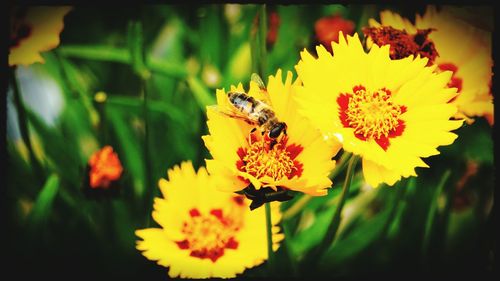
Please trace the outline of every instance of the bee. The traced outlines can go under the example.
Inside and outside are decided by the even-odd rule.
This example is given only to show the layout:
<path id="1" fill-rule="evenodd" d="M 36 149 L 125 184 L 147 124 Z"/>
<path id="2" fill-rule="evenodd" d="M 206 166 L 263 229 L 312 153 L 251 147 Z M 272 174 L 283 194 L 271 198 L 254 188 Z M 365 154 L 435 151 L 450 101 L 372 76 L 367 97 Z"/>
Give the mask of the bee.
<path id="1" fill-rule="evenodd" d="M 238 110 L 243 119 L 247 120 L 247 123 L 259 126 L 263 131 L 268 133 L 268 137 L 272 139 L 278 138 L 282 133 L 286 133 L 286 123 L 279 121 L 274 112 L 269 105 L 264 102 L 254 98 L 243 92 L 228 92 L 227 95 L 230 102 L 234 108 Z M 231 117 L 237 117 L 236 115 Z"/>
<path id="2" fill-rule="evenodd" d="M 265 102 L 255 98 L 243 92 L 228 92 L 227 95 L 228 99 L 232 106 L 230 113 L 222 112 L 230 117 L 243 120 L 249 124 L 257 127 L 251 130 L 251 134 L 258 128 L 272 140 L 271 144 L 271 148 L 277 143 L 276 139 L 283 134 L 286 134 L 287 124 L 284 122 L 279 121 L 271 107 Z M 262 81 L 257 74 L 252 75 L 252 80 L 256 82 L 262 91 L 267 91 Z"/>

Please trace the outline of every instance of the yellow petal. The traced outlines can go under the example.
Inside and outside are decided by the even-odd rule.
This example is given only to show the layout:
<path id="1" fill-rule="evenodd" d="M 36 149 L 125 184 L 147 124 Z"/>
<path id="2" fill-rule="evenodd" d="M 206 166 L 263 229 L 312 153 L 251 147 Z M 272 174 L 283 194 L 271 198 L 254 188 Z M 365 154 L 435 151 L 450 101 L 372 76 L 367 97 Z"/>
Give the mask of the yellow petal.
<path id="1" fill-rule="evenodd" d="M 37 62 L 44 63 L 44 60 L 40 54 L 42 52 L 50 50 L 58 46 L 60 41 L 59 36 L 64 27 L 63 18 L 72 8 L 67 6 L 55 7 L 48 7 L 41 6 L 37 7 L 29 7 L 26 16 L 22 21 L 31 28 L 30 36 L 20 41 L 18 45 L 10 49 L 9 58 L 9 66 L 18 65 L 28 65 Z"/>

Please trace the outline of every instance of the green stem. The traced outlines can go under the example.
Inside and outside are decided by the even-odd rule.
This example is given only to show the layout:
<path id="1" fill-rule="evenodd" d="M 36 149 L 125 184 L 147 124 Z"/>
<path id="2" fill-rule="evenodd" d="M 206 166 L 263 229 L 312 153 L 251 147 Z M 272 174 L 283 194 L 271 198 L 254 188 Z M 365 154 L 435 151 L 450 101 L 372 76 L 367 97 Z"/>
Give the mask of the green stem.
<path id="1" fill-rule="evenodd" d="M 33 171 L 40 184 L 43 184 L 45 181 L 42 168 L 39 163 L 35 156 L 33 149 L 28 127 L 28 121 L 26 113 L 26 107 L 23 101 L 18 84 L 14 69 L 11 67 L 9 72 L 13 89 L 14 99 L 14 103 L 16 107 L 18 119 L 18 125 L 20 129 L 21 136 L 27 148 L 31 165 L 33 167 Z"/>
<path id="2" fill-rule="evenodd" d="M 106 94 L 103 92 L 101 92 L 96 94 L 94 100 L 96 104 L 96 107 L 99 114 L 99 119 L 100 119 L 98 128 L 99 134 L 99 139 L 102 146 L 106 145 L 107 143 L 107 122 L 105 106 L 106 106 L 107 98 Z"/>
<path id="3" fill-rule="evenodd" d="M 270 202 L 266 202 L 265 204 L 266 224 L 267 243 L 268 259 L 268 267 L 270 275 L 273 275 L 274 269 L 274 254 L 273 250 L 272 233 L 272 224 L 271 211 L 271 207 Z"/>
<path id="4" fill-rule="evenodd" d="M 146 169 L 145 173 L 146 177 L 145 185 L 146 183 L 146 189 L 150 189 L 150 171 L 151 169 L 149 153 L 149 127 L 148 104 L 148 92 L 146 88 L 146 82 L 144 78 L 142 81 L 141 87 L 143 92 L 143 99 L 144 97 L 143 104 L 144 124 L 145 128 L 144 149 L 145 169 Z"/>
<path id="5" fill-rule="evenodd" d="M 71 90 L 73 98 L 79 98 L 87 111 L 92 125 L 95 126 L 98 124 L 99 120 L 98 114 L 94 108 L 91 99 L 89 98 L 88 89 L 81 77 L 79 73 L 71 62 L 58 51 L 56 50 L 54 53 L 57 59 L 58 64 L 61 70 L 62 79 L 67 88 Z"/>
<path id="6" fill-rule="evenodd" d="M 381 243 L 385 243 L 387 239 L 387 234 L 395 216 L 400 203 L 405 191 L 407 188 L 401 186 L 401 182 L 400 182 L 394 186 L 394 189 L 397 189 L 395 197 L 392 202 L 388 217 L 384 224 L 383 228 L 381 232 L 380 239 Z M 414 178 L 413 178 L 411 179 L 410 180 L 410 184 L 414 184 Z"/>
<path id="7" fill-rule="evenodd" d="M 298 214 L 307 203 L 313 198 L 312 196 L 307 194 L 303 194 L 294 204 L 283 212 L 282 218 L 283 220 L 287 220 L 293 217 Z"/>
<path id="8" fill-rule="evenodd" d="M 356 164 L 359 158 L 360 157 L 355 155 L 350 158 L 344 183 L 340 199 L 335 211 L 334 215 L 325 235 L 321 243 L 319 244 L 316 257 L 319 258 L 323 252 L 327 250 L 334 240 L 341 221 L 341 215 L 343 207 L 347 197 L 354 173 Z"/>
<path id="9" fill-rule="evenodd" d="M 300 199 L 296 201 L 293 205 L 283 212 L 282 220 L 287 220 L 293 217 L 298 214 L 307 203 L 312 200 L 313 197 L 307 194 L 304 194 Z M 345 169 L 347 161 L 351 158 L 352 154 L 352 153 L 348 152 L 344 152 L 338 162 L 334 170 L 330 173 L 330 178 L 333 179 Z"/>
<path id="10" fill-rule="evenodd" d="M 351 152 L 344 151 L 341 156 L 341 157 L 336 164 L 336 166 L 334 170 L 331 173 L 329 177 L 332 180 L 337 176 L 344 170 L 349 159 L 351 158 L 352 154 Z"/>
<path id="11" fill-rule="evenodd" d="M 267 19 L 266 6 L 264 3 L 261 7 L 261 9 L 259 19 L 259 37 L 260 49 L 259 70 L 259 74 L 264 80 L 267 74 L 266 68 L 267 66 L 266 58 L 267 56 L 267 48 L 266 44 L 267 30 Z"/>
<path id="12" fill-rule="evenodd" d="M 151 188 L 151 169 L 149 145 L 149 126 L 148 100 L 147 80 L 151 77 L 151 73 L 145 62 L 145 51 L 144 46 L 143 31 L 141 21 L 133 21 L 129 22 L 128 31 L 128 44 L 132 67 L 135 73 L 141 80 L 141 90 L 143 98 L 143 109 L 145 132 L 143 150 L 144 165 L 145 171 L 145 184 L 148 195 L 152 195 L 153 188 Z M 146 196 L 148 206 L 150 205 L 149 196 Z"/>
<path id="13" fill-rule="evenodd" d="M 267 34 L 266 12 L 266 8 L 265 4 L 261 6 L 259 18 L 259 23 L 258 36 L 259 46 L 257 47 L 259 50 L 259 55 L 254 57 L 257 61 L 260 77 L 266 77 L 266 58 L 267 48 L 265 39 Z M 272 232 L 271 209 L 270 202 L 265 203 L 266 220 L 267 240 L 268 256 L 268 260 L 269 274 L 273 276 L 274 270 L 274 258 L 272 236 Z"/>
<path id="14" fill-rule="evenodd" d="M 285 236 L 288 239 L 284 239 L 282 243 L 282 248 L 284 245 L 287 255 L 288 259 L 290 263 L 291 273 L 291 277 L 295 278 L 299 276 L 298 265 L 297 260 L 297 256 L 294 254 L 292 246 L 293 241 L 292 240 L 292 234 L 289 228 L 286 224 L 282 225 L 283 232 Z"/>
<path id="15" fill-rule="evenodd" d="M 444 172 L 436 189 L 433 197 L 431 203 L 426 221 L 424 236 L 422 247 L 422 257 L 424 260 L 427 256 L 429 250 L 429 246 L 431 235 L 431 231 L 433 227 L 436 215 L 436 211 L 438 204 L 439 196 L 442 192 L 445 184 L 451 174 L 451 172 L 449 169 Z"/>

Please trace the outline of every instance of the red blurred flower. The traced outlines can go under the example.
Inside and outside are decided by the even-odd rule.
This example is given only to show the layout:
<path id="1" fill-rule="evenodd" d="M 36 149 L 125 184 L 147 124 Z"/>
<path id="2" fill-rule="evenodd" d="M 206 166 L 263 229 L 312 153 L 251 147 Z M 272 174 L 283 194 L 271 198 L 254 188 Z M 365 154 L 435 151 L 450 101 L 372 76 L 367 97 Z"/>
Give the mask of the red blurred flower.
<path id="1" fill-rule="evenodd" d="M 269 27 L 266 39 L 268 46 L 268 47 L 272 46 L 275 42 L 277 38 L 279 26 L 280 24 L 280 18 L 277 12 L 274 11 L 269 14 L 269 19 L 268 17 L 269 23 Z"/>
<path id="2" fill-rule="evenodd" d="M 468 160 L 465 172 L 463 173 L 461 177 L 458 181 L 455 187 L 455 193 L 453 197 L 453 202 L 452 206 L 453 210 L 459 212 L 465 210 L 473 204 L 475 200 L 474 195 L 471 191 L 465 188 L 467 184 L 473 177 L 477 175 L 479 168 L 479 163 L 473 160 Z"/>
<path id="3" fill-rule="evenodd" d="M 428 29 L 417 29 L 416 34 L 410 34 L 405 31 L 407 30 L 401 30 L 388 26 L 382 26 L 378 27 L 366 27 L 362 30 L 365 36 L 372 40 L 376 45 L 381 46 L 388 44 L 390 45 L 390 55 L 391 59 L 400 59 L 405 58 L 411 55 L 419 55 L 428 58 L 427 67 L 433 64 L 436 57 L 439 55 L 432 41 L 428 39 L 428 35 L 435 29 L 430 28 Z"/>
<path id="4" fill-rule="evenodd" d="M 100 150 L 94 153 L 90 158 L 88 164 L 90 168 L 89 176 L 90 178 L 90 187 L 94 189 L 99 188 L 107 189 L 110 186 L 111 182 L 118 180 L 122 174 L 123 170 L 121 163 L 117 155 L 113 150 L 112 146 L 105 146 Z"/>
<path id="5" fill-rule="evenodd" d="M 315 22 L 315 29 L 316 37 L 319 42 L 326 47 L 328 51 L 332 52 L 331 43 L 333 41 L 338 43 L 339 37 L 339 32 L 342 31 L 345 37 L 348 34 L 353 35 L 355 28 L 355 23 L 352 21 L 344 19 L 341 15 L 337 15 L 332 16 L 324 17 Z"/>

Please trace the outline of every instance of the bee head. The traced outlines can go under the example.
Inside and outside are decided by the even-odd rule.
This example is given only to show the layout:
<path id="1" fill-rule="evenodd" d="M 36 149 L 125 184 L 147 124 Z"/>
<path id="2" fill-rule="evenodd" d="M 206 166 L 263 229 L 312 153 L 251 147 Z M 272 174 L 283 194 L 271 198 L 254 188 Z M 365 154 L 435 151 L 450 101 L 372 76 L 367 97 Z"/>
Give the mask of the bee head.
<path id="1" fill-rule="evenodd" d="M 274 139 L 278 138 L 281 134 L 283 131 L 286 135 L 286 130 L 287 126 L 286 123 L 282 122 L 278 122 L 269 132 L 269 137 L 273 139 Z"/>

